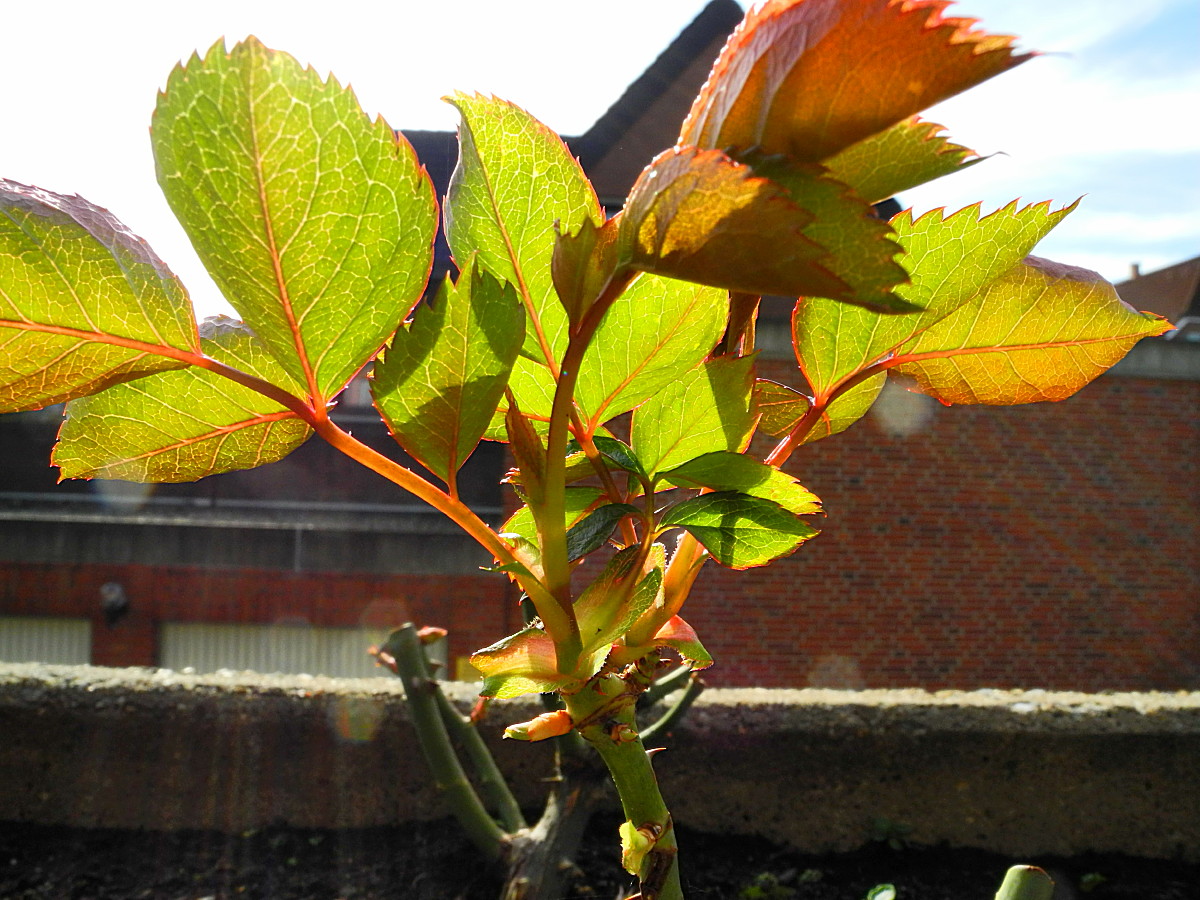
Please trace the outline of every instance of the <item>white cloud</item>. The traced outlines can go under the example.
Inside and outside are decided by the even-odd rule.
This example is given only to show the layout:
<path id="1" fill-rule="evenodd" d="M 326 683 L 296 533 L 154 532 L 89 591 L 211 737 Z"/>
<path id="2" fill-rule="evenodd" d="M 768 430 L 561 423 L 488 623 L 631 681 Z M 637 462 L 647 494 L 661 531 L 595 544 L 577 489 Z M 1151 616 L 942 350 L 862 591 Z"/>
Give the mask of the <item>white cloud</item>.
<path id="1" fill-rule="evenodd" d="M 1200 68 L 1194 60 L 1166 75 L 1162 67 L 1130 64 L 1154 58 L 1159 48 L 1144 42 L 1194 23 L 1191 0 L 1163 0 L 1134 4 L 1112 0 L 1074 0 L 1054 3 L 965 0 L 951 10 L 981 15 L 986 29 L 1021 34 L 1023 46 L 1066 52 L 1037 58 L 929 111 L 927 117 L 946 126 L 950 138 L 984 153 L 1003 153 L 966 171 L 907 193 L 902 200 L 920 210 L 943 205 L 953 210 L 980 199 L 987 211 L 1016 198 L 1069 202 L 1084 194 L 1084 203 L 1042 244 L 1045 254 L 1094 268 L 1112 280 L 1126 277 L 1130 261 L 1139 260 L 1147 271 L 1200 253 L 1200 208 L 1195 201 L 1200 176 L 1200 135 L 1191 112 L 1200 93 Z"/>
<path id="2" fill-rule="evenodd" d="M 1065 53 L 1078 54 L 1129 32 L 1177 9 L 1185 7 L 1191 0 L 1140 0 L 1136 4 L 1123 0 L 976 0 L 961 0 L 947 11 L 946 15 L 974 17 L 981 20 L 980 26 L 986 31 L 1019 36 L 1019 46 L 1045 53 Z"/>

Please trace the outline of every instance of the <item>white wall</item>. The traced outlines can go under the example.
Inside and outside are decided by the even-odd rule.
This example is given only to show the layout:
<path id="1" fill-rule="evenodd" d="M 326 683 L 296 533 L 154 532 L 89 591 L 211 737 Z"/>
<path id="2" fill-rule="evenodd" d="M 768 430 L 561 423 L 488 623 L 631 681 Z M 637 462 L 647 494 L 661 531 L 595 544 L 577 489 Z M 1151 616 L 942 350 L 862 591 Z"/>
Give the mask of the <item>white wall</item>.
<path id="1" fill-rule="evenodd" d="M 368 646 L 381 644 L 386 638 L 387 630 L 366 628 L 326 628 L 294 623 L 264 625 L 244 624 L 164 623 L 159 632 L 159 666 L 179 670 L 189 668 L 201 673 L 221 670 L 252 670 L 264 673 L 280 673 L 322 675 L 334 677 L 395 677 L 387 670 L 377 666 L 367 652 Z"/>
<path id="2" fill-rule="evenodd" d="M 79 619 L 40 617 L 0 617 L 0 660 L 8 662 L 38 662 L 56 664 L 88 664 L 91 660 L 91 622 L 86 619 Z"/>

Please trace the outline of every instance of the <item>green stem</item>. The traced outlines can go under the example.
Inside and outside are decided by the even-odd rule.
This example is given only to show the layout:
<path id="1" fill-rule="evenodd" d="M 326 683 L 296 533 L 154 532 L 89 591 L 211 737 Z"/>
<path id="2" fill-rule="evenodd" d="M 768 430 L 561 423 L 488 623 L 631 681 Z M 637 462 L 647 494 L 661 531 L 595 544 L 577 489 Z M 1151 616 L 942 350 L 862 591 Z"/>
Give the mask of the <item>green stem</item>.
<path id="1" fill-rule="evenodd" d="M 671 671 L 656 678 L 649 686 L 639 699 L 638 704 L 639 709 L 644 710 L 664 699 L 670 694 L 686 686 L 692 675 L 692 670 L 687 665 L 680 665 Z"/>
<path id="2" fill-rule="evenodd" d="M 432 679 L 415 628 L 410 624 L 392 633 L 383 649 L 395 659 L 398 674 L 402 679 L 407 703 L 419 743 L 437 789 L 444 794 L 453 813 L 471 841 L 489 861 L 499 861 L 504 853 L 506 834 L 487 811 L 470 782 L 453 747 L 436 699 L 440 690 Z"/>
<path id="3" fill-rule="evenodd" d="M 634 714 L 636 692 L 632 690 L 614 697 L 600 691 L 625 688 L 620 677 L 612 676 L 596 686 L 565 697 L 567 707 L 580 733 L 595 749 L 606 765 L 619 795 L 626 820 L 639 829 L 647 829 L 657 835 L 656 841 L 642 863 L 638 875 L 642 900 L 684 900 L 678 865 L 678 847 L 671 817 L 661 794 L 650 758 L 636 733 Z"/>
<path id="4" fill-rule="evenodd" d="M 526 828 L 527 824 L 516 800 L 474 722 L 468 716 L 463 716 L 449 700 L 439 686 L 435 688 L 435 699 L 444 724 L 453 741 L 457 742 L 476 776 L 478 784 L 478 790 L 484 805 L 495 812 L 503 829 L 510 834 Z"/>
<path id="5" fill-rule="evenodd" d="M 668 732 L 683 719 L 690 707 L 703 691 L 705 683 L 695 674 L 689 672 L 689 679 L 681 694 L 667 711 L 658 719 L 644 729 L 640 735 L 644 744 L 656 740 L 659 736 Z"/>
<path id="6" fill-rule="evenodd" d="M 601 295 L 590 307 L 577 327 L 572 329 L 559 373 L 549 422 L 544 479 L 544 503 L 541 510 L 533 510 L 538 523 L 545 585 L 567 611 L 571 609 L 570 584 L 570 566 L 567 553 L 565 520 L 566 448 L 569 439 L 575 390 L 585 352 L 606 311 L 628 285 L 636 273 L 632 271 L 617 271 L 609 282 Z M 568 645 L 556 646 L 559 672 L 569 672 L 575 669 L 582 648 L 576 625 Z"/>

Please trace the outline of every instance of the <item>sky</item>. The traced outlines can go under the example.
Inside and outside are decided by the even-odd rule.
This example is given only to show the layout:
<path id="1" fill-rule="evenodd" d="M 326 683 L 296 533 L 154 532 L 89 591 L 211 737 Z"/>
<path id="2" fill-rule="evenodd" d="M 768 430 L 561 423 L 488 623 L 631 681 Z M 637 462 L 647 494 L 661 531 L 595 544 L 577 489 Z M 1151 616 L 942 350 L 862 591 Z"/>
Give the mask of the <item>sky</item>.
<path id="1" fill-rule="evenodd" d="M 200 315 L 230 311 L 202 268 L 156 185 L 147 130 L 157 94 L 174 64 L 224 38 L 231 44 L 249 34 L 354 87 L 363 109 L 400 129 L 454 129 L 457 116 L 440 98 L 455 89 L 491 93 L 517 103 L 564 135 L 583 133 L 701 10 L 707 0 L 422 0 L 340 0 L 335 4 L 293 0 L 214 0 L 184 4 L 126 0 L 10 4 L 5 13 L 5 42 L 0 57 L 0 177 L 82 196 L 109 209 L 150 244 L 187 285 Z M 980 18 L 989 31 L 1020 35 L 1019 46 L 1047 54 L 924 114 L 947 128 L 949 138 L 991 158 L 970 169 L 909 192 L 899 199 L 917 213 L 940 206 L 952 211 L 981 200 L 986 213 L 1019 198 L 1023 203 L 1053 200 L 1056 208 L 1083 196 L 1083 204 L 1035 251 L 1041 255 L 1094 269 L 1114 282 L 1125 279 L 1135 261 L 1146 272 L 1200 255 L 1200 129 L 1194 116 L 1200 100 L 1200 2 L 1181 0 L 961 0 L 950 12 Z"/>

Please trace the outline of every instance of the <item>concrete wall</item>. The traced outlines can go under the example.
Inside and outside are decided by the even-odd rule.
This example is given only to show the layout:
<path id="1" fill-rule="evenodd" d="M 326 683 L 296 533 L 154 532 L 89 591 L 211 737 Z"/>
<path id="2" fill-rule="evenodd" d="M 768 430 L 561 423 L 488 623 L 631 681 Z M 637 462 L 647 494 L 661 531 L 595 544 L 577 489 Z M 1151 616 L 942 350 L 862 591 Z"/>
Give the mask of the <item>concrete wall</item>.
<path id="1" fill-rule="evenodd" d="M 1012 854 L 1072 854 L 1089 850 L 1200 860 L 1200 694 L 1053 694 L 1044 692 L 796 691 L 708 690 L 655 763 L 676 820 L 699 829 L 756 835 L 815 853 L 865 844 L 873 818 L 910 825 L 912 841 L 988 848 Z M 413 740 L 398 681 L 317 679 L 304 677 L 194 676 L 169 671 L 0 665 L 0 820 L 148 829 L 213 828 L 235 831 L 273 823 L 315 827 L 365 826 L 444 816 Z M 498 757 L 525 802 L 536 806 L 549 765 L 546 746 L 499 744 Z M 534 713 L 532 703 L 494 706 L 487 735 L 494 741 L 503 724 Z M 451 697 L 465 706 L 474 698 L 470 686 L 450 685 Z"/>

